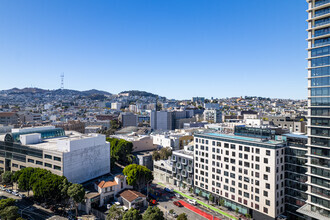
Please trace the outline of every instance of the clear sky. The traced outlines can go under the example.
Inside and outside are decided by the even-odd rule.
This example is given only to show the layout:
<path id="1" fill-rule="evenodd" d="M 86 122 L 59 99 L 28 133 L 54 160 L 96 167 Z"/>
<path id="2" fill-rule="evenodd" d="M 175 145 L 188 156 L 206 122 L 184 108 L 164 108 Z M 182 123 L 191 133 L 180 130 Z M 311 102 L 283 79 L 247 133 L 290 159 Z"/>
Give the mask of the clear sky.
<path id="1" fill-rule="evenodd" d="M 60 85 L 60 73 L 65 72 L 64 88 L 81 90 L 98 89 L 116 93 L 126 90 L 142 90 L 155 93 L 169 98 L 184 99 L 194 96 L 215 97 L 226 97 L 252 95 L 256 96 L 301 99 L 307 96 L 306 47 L 307 29 L 307 4 L 305 0 L 105 0 L 52 0 L 0 0 L 0 90 L 16 87 L 20 88 L 32 86 L 47 89 L 58 89 Z"/>

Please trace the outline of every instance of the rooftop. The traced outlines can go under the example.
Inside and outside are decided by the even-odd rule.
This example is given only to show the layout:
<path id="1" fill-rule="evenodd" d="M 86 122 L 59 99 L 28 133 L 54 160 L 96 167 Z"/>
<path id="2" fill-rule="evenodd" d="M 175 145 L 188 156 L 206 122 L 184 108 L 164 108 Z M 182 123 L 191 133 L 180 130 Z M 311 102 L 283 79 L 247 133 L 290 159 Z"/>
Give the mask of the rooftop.
<path id="1" fill-rule="evenodd" d="M 265 139 L 257 138 L 245 137 L 243 136 L 233 135 L 218 133 L 204 133 L 204 135 L 213 136 L 219 137 L 226 138 L 234 139 L 244 141 L 253 142 L 267 144 L 278 145 L 276 144 L 281 144 L 284 142 L 278 141 Z"/>
<path id="2" fill-rule="evenodd" d="M 130 202 L 131 202 L 140 197 L 146 197 L 145 195 L 139 192 L 132 190 L 124 190 L 121 194 L 120 192 L 120 196 L 126 200 Z"/>

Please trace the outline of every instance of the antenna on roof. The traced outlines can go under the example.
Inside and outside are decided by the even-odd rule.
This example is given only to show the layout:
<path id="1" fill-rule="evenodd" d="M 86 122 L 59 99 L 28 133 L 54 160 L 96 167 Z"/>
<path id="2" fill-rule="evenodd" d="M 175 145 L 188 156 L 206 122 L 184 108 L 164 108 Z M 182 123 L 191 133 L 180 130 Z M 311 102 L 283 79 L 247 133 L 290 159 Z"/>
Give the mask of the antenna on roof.
<path id="1" fill-rule="evenodd" d="M 64 73 L 62 73 L 60 77 L 61 77 L 61 85 L 60 89 L 63 90 L 64 88 Z"/>

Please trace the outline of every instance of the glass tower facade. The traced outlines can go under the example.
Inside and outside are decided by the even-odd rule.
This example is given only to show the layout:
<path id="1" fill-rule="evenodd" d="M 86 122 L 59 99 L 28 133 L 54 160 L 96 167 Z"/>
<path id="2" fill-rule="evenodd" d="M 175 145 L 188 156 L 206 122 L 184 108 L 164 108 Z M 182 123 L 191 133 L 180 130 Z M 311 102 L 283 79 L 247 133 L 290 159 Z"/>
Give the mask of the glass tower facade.
<path id="1" fill-rule="evenodd" d="M 308 58 L 308 105 L 309 109 L 308 132 L 308 140 L 307 144 L 308 150 L 307 155 L 308 159 L 307 166 L 308 186 L 307 193 L 308 197 L 304 206 L 297 211 L 305 215 L 306 219 L 330 219 L 330 154 L 330 0 L 307 0 L 308 6 Z"/>

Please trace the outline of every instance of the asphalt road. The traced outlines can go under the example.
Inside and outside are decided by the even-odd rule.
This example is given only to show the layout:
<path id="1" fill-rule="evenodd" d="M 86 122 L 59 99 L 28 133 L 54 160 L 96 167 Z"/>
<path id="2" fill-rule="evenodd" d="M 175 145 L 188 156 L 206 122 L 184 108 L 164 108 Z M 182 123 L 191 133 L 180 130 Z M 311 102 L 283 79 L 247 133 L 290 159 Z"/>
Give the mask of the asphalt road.
<path id="1" fill-rule="evenodd" d="M 17 200 L 16 205 L 19 209 L 19 213 L 24 219 L 31 220 L 44 220 L 54 215 L 54 214 L 45 210 L 41 209 L 37 207 L 31 202 L 25 199 L 21 199 L 20 197 L 16 196 L 13 195 L 3 191 L 0 191 L 0 197 L 5 199 L 6 198 L 12 198 Z"/>

